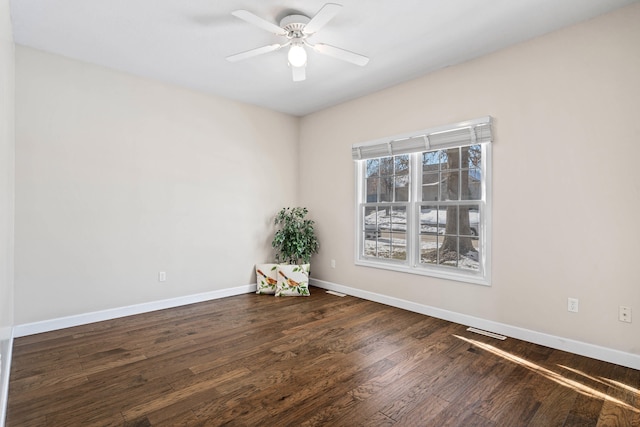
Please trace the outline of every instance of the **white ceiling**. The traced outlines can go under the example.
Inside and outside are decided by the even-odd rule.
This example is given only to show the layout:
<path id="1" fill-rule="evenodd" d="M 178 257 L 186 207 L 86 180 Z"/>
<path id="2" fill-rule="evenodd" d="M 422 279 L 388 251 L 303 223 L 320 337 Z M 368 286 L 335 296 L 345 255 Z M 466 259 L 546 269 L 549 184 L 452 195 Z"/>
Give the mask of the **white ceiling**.
<path id="1" fill-rule="evenodd" d="M 406 81 L 444 67 L 462 62 L 624 6 L 638 0 L 330 0 L 344 6 L 338 15 L 308 40 L 313 43 L 326 43 L 362 54 L 371 58 L 367 66 L 361 67 L 310 51 L 305 81 L 293 83 L 284 49 L 235 63 L 225 61 L 226 56 L 265 45 L 282 42 L 281 38 L 249 24 L 231 15 L 234 10 L 245 9 L 274 23 L 294 11 L 311 17 L 328 1 L 322 0 L 77 0 L 11 0 L 11 10 L 15 43 L 24 45 L 84 61 L 300 116 Z"/>

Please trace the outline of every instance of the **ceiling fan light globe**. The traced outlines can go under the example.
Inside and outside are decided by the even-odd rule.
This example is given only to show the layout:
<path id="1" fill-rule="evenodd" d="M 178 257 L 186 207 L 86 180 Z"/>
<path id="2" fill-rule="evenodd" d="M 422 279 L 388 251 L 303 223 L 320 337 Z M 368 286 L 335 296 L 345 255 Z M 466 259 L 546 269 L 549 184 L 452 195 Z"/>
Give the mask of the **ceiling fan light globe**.
<path id="1" fill-rule="evenodd" d="M 307 59 L 307 55 L 306 51 L 303 47 L 298 45 L 295 45 L 290 47 L 288 54 L 288 58 L 289 64 L 293 67 L 302 67 L 306 65 Z"/>

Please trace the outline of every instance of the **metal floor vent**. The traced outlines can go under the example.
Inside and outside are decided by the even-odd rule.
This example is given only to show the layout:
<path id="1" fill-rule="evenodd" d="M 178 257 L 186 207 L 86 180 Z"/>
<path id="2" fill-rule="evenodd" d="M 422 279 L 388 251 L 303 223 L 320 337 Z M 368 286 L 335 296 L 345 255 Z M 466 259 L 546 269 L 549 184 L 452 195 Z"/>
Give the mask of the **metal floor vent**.
<path id="1" fill-rule="evenodd" d="M 347 295 L 345 294 L 334 291 L 328 290 L 326 293 L 337 296 L 341 297 L 345 297 Z"/>
<path id="2" fill-rule="evenodd" d="M 502 340 L 506 340 L 507 337 L 502 335 L 487 331 L 471 327 L 467 328 L 467 332 L 468 331 L 483 335 L 497 339 Z"/>

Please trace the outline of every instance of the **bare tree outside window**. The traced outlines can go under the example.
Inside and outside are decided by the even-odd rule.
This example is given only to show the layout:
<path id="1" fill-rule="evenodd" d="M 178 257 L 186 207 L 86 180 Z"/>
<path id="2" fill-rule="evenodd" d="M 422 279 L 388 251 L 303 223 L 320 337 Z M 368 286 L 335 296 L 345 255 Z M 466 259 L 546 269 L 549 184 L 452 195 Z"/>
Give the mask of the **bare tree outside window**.
<path id="1" fill-rule="evenodd" d="M 423 153 L 423 161 L 427 183 L 423 181 L 423 185 L 434 187 L 433 177 L 434 170 L 438 170 L 437 191 L 433 187 L 425 191 L 423 186 L 423 195 L 429 195 L 438 194 L 437 200 L 442 202 L 431 206 L 432 210 L 437 208 L 439 229 L 434 244 L 426 246 L 432 248 L 422 251 L 421 261 L 427 263 L 445 265 L 475 270 L 478 266 L 478 237 L 479 228 L 478 221 L 479 209 L 478 205 L 468 203 L 462 204 L 461 201 L 474 201 L 481 198 L 479 180 L 481 171 L 482 151 L 478 145 Z"/>

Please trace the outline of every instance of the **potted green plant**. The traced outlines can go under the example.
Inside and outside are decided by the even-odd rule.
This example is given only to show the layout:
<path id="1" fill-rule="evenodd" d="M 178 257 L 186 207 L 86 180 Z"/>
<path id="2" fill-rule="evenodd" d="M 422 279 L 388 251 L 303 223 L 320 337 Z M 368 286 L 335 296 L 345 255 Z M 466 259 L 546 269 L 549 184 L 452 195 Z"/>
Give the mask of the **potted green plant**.
<path id="1" fill-rule="evenodd" d="M 275 225 L 280 227 L 275 233 L 272 245 L 276 250 L 276 261 L 291 264 L 309 263 L 312 255 L 318 252 L 319 245 L 314 228 L 315 221 L 304 218 L 308 213 L 307 208 L 303 207 L 287 208 L 282 209 L 275 217 Z"/>
<path id="2" fill-rule="evenodd" d="M 304 207 L 298 207 L 290 208 L 282 208 L 275 218 L 275 225 L 280 227 L 275 233 L 272 245 L 276 250 L 276 262 L 288 264 L 278 266 L 278 280 L 275 296 L 292 295 L 309 296 L 308 277 L 310 269 L 310 259 L 313 254 L 318 252 L 319 245 L 314 228 L 315 221 L 305 218 L 309 211 Z"/>

